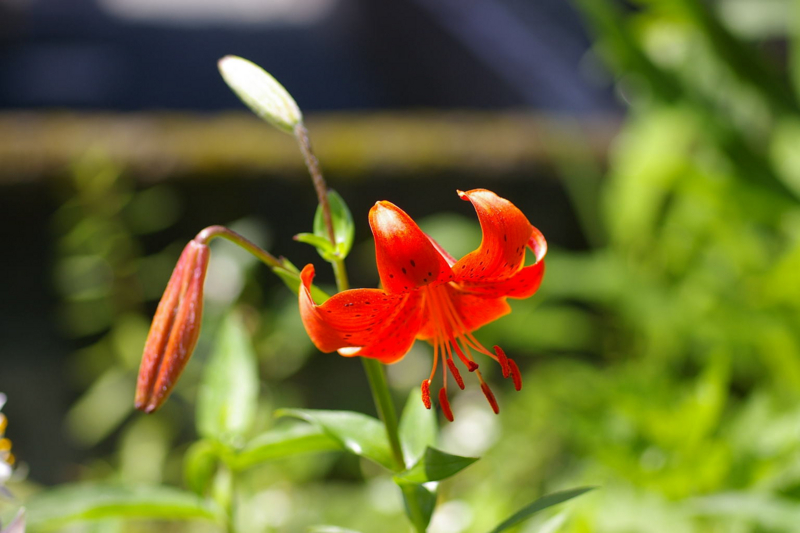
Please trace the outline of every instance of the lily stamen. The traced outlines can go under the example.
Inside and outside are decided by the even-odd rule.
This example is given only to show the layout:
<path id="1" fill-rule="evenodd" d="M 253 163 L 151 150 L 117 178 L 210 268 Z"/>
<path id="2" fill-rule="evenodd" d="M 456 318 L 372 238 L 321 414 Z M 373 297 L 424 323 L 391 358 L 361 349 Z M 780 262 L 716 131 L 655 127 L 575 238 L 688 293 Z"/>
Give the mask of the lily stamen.
<path id="1" fill-rule="evenodd" d="M 439 390 L 439 399 L 441 408 L 444 415 L 450 422 L 454 421 L 453 414 L 447 397 L 446 386 Z"/>
<path id="2" fill-rule="evenodd" d="M 487 383 L 483 379 L 479 372 L 477 373 L 480 383 L 481 389 L 491 407 L 495 414 L 499 414 L 499 406 L 493 393 Z"/>

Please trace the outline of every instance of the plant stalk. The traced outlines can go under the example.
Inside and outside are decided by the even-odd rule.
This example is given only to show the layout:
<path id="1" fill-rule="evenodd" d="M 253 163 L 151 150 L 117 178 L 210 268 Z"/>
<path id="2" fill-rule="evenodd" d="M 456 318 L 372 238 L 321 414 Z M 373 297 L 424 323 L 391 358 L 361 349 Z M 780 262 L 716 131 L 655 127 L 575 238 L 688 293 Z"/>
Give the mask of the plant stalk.
<path id="1" fill-rule="evenodd" d="M 398 419 L 382 363 L 374 359 L 362 358 L 362 362 L 370 387 L 378 414 L 384 425 L 396 465 L 396 471 L 402 471 L 406 467 L 398 432 Z M 323 218 L 329 239 L 335 248 L 336 243 L 330 206 L 328 199 L 328 190 L 318 161 L 312 150 L 308 132 L 304 125 L 300 122 L 295 128 L 295 134 L 314 185 L 323 214 Z M 337 288 L 339 292 L 349 289 L 349 282 L 343 258 L 338 257 L 332 262 Z M 408 500 L 409 510 L 409 518 L 419 531 L 413 516 L 423 514 L 413 497 Z"/>
<path id="2" fill-rule="evenodd" d="M 326 184 L 318 160 L 313 152 L 308 132 L 303 123 L 301 122 L 295 126 L 294 132 L 308 170 L 311 176 L 315 190 L 317 194 L 319 204 L 322 208 L 323 214 L 323 218 L 329 240 L 335 248 L 336 242 Z"/>
<path id="3" fill-rule="evenodd" d="M 247 251 L 272 268 L 286 269 L 279 260 L 258 246 L 241 235 L 223 226 L 215 225 L 203 229 L 194 239 L 202 244 L 207 244 L 215 238 L 220 237 L 230 241 L 236 244 Z"/>

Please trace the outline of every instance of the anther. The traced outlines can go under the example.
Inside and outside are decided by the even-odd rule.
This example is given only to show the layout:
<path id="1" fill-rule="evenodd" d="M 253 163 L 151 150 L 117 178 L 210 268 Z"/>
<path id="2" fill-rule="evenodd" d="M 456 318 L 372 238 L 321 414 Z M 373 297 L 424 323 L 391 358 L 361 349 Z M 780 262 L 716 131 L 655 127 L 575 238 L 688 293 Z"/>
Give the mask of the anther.
<path id="1" fill-rule="evenodd" d="M 482 381 L 481 386 L 482 391 L 486 397 L 495 414 L 499 414 L 499 406 L 493 393 L 489 387 L 487 383 L 483 382 Z"/>
<path id="2" fill-rule="evenodd" d="M 522 387 L 522 379 L 521 374 L 517 365 L 514 360 L 510 359 L 508 361 L 510 367 L 512 379 L 513 379 L 515 390 L 520 391 Z"/>
<path id="3" fill-rule="evenodd" d="M 430 384 L 430 380 L 424 380 L 421 385 L 422 399 L 423 403 L 427 409 L 431 409 Z"/>
<path id="4" fill-rule="evenodd" d="M 441 388 L 439 392 L 439 400 L 442 411 L 448 421 L 453 422 L 454 419 L 447 396 L 445 388 Z"/>
<path id="5" fill-rule="evenodd" d="M 460 389 L 464 390 L 465 386 L 464 382 L 454 362 L 451 358 L 447 358 L 446 360 L 448 368 L 455 379 Z"/>
<path id="6" fill-rule="evenodd" d="M 501 366 L 502 372 L 504 378 L 508 378 L 510 374 L 511 370 L 509 364 L 509 360 L 502 348 L 498 346 L 494 346 L 494 350 L 496 355 L 497 355 L 498 361 Z"/>
<path id="7" fill-rule="evenodd" d="M 459 358 L 462 362 L 467 368 L 469 372 L 474 372 L 478 368 L 478 364 L 466 357 L 461 349 L 456 342 L 452 342 L 452 345 L 455 351 Z"/>

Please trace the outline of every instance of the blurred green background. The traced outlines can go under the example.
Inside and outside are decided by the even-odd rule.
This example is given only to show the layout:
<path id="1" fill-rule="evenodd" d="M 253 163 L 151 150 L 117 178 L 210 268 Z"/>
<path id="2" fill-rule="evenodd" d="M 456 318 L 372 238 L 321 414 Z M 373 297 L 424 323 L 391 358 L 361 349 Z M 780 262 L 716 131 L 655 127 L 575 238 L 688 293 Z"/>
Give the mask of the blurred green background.
<path id="1" fill-rule="evenodd" d="M 517 204 L 551 242 L 543 288 L 532 300 L 511 303 L 515 311 L 476 334 L 484 344 L 501 344 L 521 365 L 526 386 L 518 394 L 489 371 L 502 410 L 493 416 L 478 391 L 470 388 L 453 399 L 456 422 L 443 426 L 441 448 L 483 459 L 443 485 L 431 532 L 482 532 L 541 493 L 586 484 L 601 488 L 519 528 L 526 532 L 796 532 L 800 519 L 800 4 L 795 0 L 637 0 L 578 0 L 572 3 L 590 37 L 594 68 L 625 109 L 624 113 L 545 113 L 527 108 L 484 110 L 310 114 L 308 126 L 330 184 L 347 200 L 357 223 L 357 244 L 348 261 L 353 286 L 376 286 L 377 276 L 365 213 L 380 198 L 399 204 L 456 257 L 475 248 L 481 236 L 471 208 L 456 197 L 455 188 L 487 187 Z M 29 478 L 11 486 L 23 501 L 45 484 L 102 479 L 182 485 L 181 462 L 195 434 L 193 419 L 198 383 L 222 317 L 235 305 L 253 338 L 261 387 L 256 427 L 273 426 L 272 411 L 280 407 L 348 409 L 375 414 L 359 361 L 317 353 L 303 333 L 294 296 L 254 260 L 225 243 L 214 243 L 207 285 L 207 311 L 199 347 L 168 405 L 152 417 L 132 413 L 132 393 L 140 352 L 152 312 L 183 244 L 207 224 L 224 223 L 298 265 L 315 262 L 323 285 L 333 278 L 313 251 L 290 238 L 310 229 L 315 200 L 293 141 L 242 113 L 198 115 L 142 111 L 125 115 L 8 110 L 0 115 L 0 183 L 4 242 L 5 324 L 0 389 L 8 395 L 9 436 Z M 303 531 L 310 524 L 330 523 L 367 532 L 402 531 L 402 502 L 386 473 L 344 454 L 327 453 L 274 462 L 246 473 L 239 519 L 245 531 Z M 399 405 L 426 374 L 432 350 L 420 342 L 402 362 L 387 369 Z M 125 525 L 112 521 L 86 527 L 98 531 L 155 530 L 155 523 Z M 209 530 L 202 524 L 187 523 L 183 530 Z"/>

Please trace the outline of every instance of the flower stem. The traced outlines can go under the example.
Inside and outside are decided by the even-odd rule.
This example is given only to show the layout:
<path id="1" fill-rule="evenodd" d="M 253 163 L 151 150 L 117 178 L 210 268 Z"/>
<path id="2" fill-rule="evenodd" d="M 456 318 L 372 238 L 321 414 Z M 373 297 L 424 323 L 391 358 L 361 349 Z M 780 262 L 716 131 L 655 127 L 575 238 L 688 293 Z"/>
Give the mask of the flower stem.
<path id="1" fill-rule="evenodd" d="M 384 425 L 395 462 L 397 471 L 402 471 L 406 466 L 399 437 L 397 416 L 382 363 L 374 359 L 368 358 L 361 358 L 368 380 L 378 414 Z M 328 190 L 317 159 L 312 150 L 308 132 L 304 125 L 300 123 L 295 128 L 295 134 L 315 188 L 321 208 L 328 238 L 335 248 L 336 243 L 330 206 L 328 199 Z M 343 258 L 337 256 L 332 262 L 337 288 L 339 292 L 349 289 L 349 282 Z M 410 507 L 408 512 L 411 522 L 420 533 L 424 533 L 424 528 L 420 530 L 414 517 L 421 516 L 422 512 L 417 503 L 415 498 L 408 498 L 407 502 Z"/>
<path id="2" fill-rule="evenodd" d="M 230 241 L 236 244 L 249 252 L 264 263 L 271 267 L 286 270 L 281 261 L 241 235 L 223 226 L 216 225 L 210 226 L 200 231 L 194 240 L 202 244 L 207 244 L 215 238 L 220 237 Z"/>
<path id="3" fill-rule="evenodd" d="M 318 160 L 313 152 L 308 132 L 303 123 L 301 122 L 295 126 L 294 132 L 302 153 L 305 162 L 312 179 L 315 190 L 317 194 L 319 204 L 322 209 L 324 222 L 329 241 L 333 244 L 335 249 L 336 242 L 327 188 Z"/>

